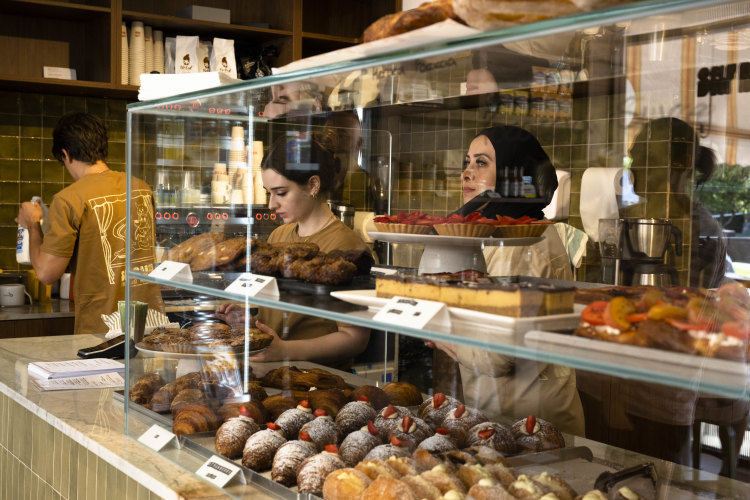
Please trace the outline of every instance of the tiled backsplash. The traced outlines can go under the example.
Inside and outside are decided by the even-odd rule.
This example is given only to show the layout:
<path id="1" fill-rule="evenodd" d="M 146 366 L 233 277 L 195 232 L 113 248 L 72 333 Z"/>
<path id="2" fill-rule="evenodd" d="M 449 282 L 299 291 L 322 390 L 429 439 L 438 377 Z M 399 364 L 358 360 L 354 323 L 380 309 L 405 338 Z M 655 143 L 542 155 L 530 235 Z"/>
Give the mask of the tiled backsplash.
<path id="1" fill-rule="evenodd" d="M 17 215 L 20 202 L 30 200 L 32 196 L 41 195 L 43 200 L 48 204 L 54 194 L 73 181 L 63 165 L 54 158 L 51 152 L 52 144 L 52 132 L 59 117 L 68 112 L 83 111 L 97 115 L 103 119 L 109 131 L 109 153 L 108 164 L 113 170 L 125 171 L 126 157 L 126 100 L 118 99 L 53 95 L 0 91 L 0 270 L 16 270 L 27 267 L 18 265 L 15 259 L 15 250 L 17 226 L 14 220 Z"/>
<path id="2" fill-rule="evenodd" d="M 392 212 L 417 210 L 440 214 L 450 213 L 461 205 L 461 181 L 462 161 L 470 143 L 479 131 L 493 125 L 515 125 L 528 130 L 538 138 L 556 168 L 571 172 L 570 216 L 567 223 L 582 229 L 579 210 L 581 178 L 586 167 L 620 167 L 627 147 L 624 141 L 623 120 L 614 111 L 610 96 L 574 99 L 573 120 L 564 120 L 499 114 L 496 107 L 431 111 L 389 116 L 378 122 L 374 128 L 384 132 L 374 134 L 370 149 L 369 180 L 364 170 L 352 168 L 345 187 L 344 198 L 358 209 L 363 209 L 376 171 L 377 157 L 387 158 L 393 152 L 391 206 Z M 109 166 L 117 170 L 125 171 L 126 137 L 126 99 L 90 98 L 0 91 L 0 253 L 0 269 L 20 269 L 15 260 L 16 218 L 19 203 L 39 194 L 48 203 L 54 194 L 73 181 L 65 169 L 51 154 L 51 134 L 57 119 L 68 111 L 87 111 L 102 117 L 109 130 Z M 670 174 L 669 151 L 660 152 L 659 147 L 666 147 L 666 142 L 650 137 L 647 166 L 634 164 L 637 193 L 647 196 L 648 204 L 636 209 L 646 212 L 634 215 L 673 218 L 686 235 L 690 230 L 690 217 L 669 210 L 669 192 L 664 187 Z M 220 161 L 221 140 L 212 148 L 207 147 L 205 137 L 214 137 L 202 130 L 197 141 L 191 131 L 184 131 L 183 151 L 176 169 L 197 168 L 210 177 L 213 162 Z M 578 279 L 599 281 L 598 247 L 591 242 Z M 681 272 L 686 279 L 689 248 L 685 248 L 684 256 L 676 261 Z M 158 162 L 147 154 L 144 163 L 159 167 Z M 219 133 L 218 140 L 227 134 Z"/>

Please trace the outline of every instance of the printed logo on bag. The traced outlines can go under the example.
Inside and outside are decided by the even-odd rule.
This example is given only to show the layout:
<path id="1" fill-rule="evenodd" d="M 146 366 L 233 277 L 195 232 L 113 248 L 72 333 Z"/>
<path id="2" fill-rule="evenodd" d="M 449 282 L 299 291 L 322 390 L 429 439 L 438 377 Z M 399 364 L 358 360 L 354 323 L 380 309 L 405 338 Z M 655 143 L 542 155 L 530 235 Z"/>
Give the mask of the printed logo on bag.
<path id="1" fill-rule="evenodd" d="M 227 58 L 226 57 L 222 57 L 221 61 L 221 65 L 218 69 L 220 72 L 229 73 L 233 70 L 232 69 L 228 64 Z"/>
<path id="2" fill-rule="evenodd" d="M 191 55 L 187 54 L 183 57 L 183 61 L 180 67 L 182 70 L 187 72 L 192 71 L 193 66 L 190 59 L 190 56 Z"/>

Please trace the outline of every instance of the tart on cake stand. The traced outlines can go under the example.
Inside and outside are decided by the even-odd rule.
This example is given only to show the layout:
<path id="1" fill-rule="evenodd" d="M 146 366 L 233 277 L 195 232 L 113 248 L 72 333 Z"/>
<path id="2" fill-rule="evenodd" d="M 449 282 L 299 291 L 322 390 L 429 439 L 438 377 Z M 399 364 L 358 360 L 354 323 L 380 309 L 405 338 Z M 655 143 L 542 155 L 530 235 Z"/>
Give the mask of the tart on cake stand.
<path id="1" fill-rule="evenodd" d="M 482 250 L 489 246 L 529 246 L 542 240 L 543 236 L 535 237 L 504 238 L 486 237 L 471 237 L 382 232 L 368 232 L 369 236 L 377 240 L 393 243 L 421 244 L 425 246 L 418 269 L 418 273 L 423 274 L 447 272 L 455 272 L 471 269 L 487 273 L 486 264 Z"/>

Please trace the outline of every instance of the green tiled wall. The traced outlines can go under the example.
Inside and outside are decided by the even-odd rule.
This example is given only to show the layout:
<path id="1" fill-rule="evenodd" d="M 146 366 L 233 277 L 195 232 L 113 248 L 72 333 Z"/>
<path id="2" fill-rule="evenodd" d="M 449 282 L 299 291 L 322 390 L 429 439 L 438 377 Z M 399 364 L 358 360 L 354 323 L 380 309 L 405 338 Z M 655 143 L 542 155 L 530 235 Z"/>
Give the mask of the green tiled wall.
<path id="1" fill-rule="evenodd" d="M 51 155 L 52 131 L 59 117 L 68 112 L 83 111 L 95 114 L 103 119 L 109 131 L 109 153 L 108 164 L 112 169 L 125 171 L 126 119 L 126 100 L 118 99 L 53 95 L 0 91 L 0 269 L 15 270 L 22 269 L 15 261 L 15 247 L 17 226 L 14 221 L 20 202 L 30 200 L 33 195 L 40 195 L 47 204 L 54 194 L 73 181 L 65 168 Z"/>
<path id="2" fill-rule="evenodd" d="M 88 499 L 135 500 L 155 500 L 159 497 L 100 458 L 5 395 L 0 393 L 0 499 L 84 500 Z"/>

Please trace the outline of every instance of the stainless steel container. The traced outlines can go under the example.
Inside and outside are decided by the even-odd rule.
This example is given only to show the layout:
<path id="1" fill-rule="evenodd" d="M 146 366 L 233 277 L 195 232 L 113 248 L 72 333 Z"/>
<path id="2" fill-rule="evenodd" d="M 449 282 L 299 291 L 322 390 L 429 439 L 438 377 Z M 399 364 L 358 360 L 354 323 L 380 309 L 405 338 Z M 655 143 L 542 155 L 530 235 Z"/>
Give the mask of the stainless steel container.
<path id="1" fill-rule="evenodd" d="M 353 206 L 344 204 L 340 204 L 333 207 L 333 211 L 336 216 L 349 227 L 353 229 L 354 223 L 355 210 Z"/>
<path id="2" fill-rule="evenodd" d="M 642 219 L 625 219 L 627 224 L 627 231 L 630 248 L 634 254 L 641 254 L 648 258 L 662 258 L 670 242 L 671 236 L 674 232 L 672 222 L 667 219 L 658 219 L 644 218 Z"/>

